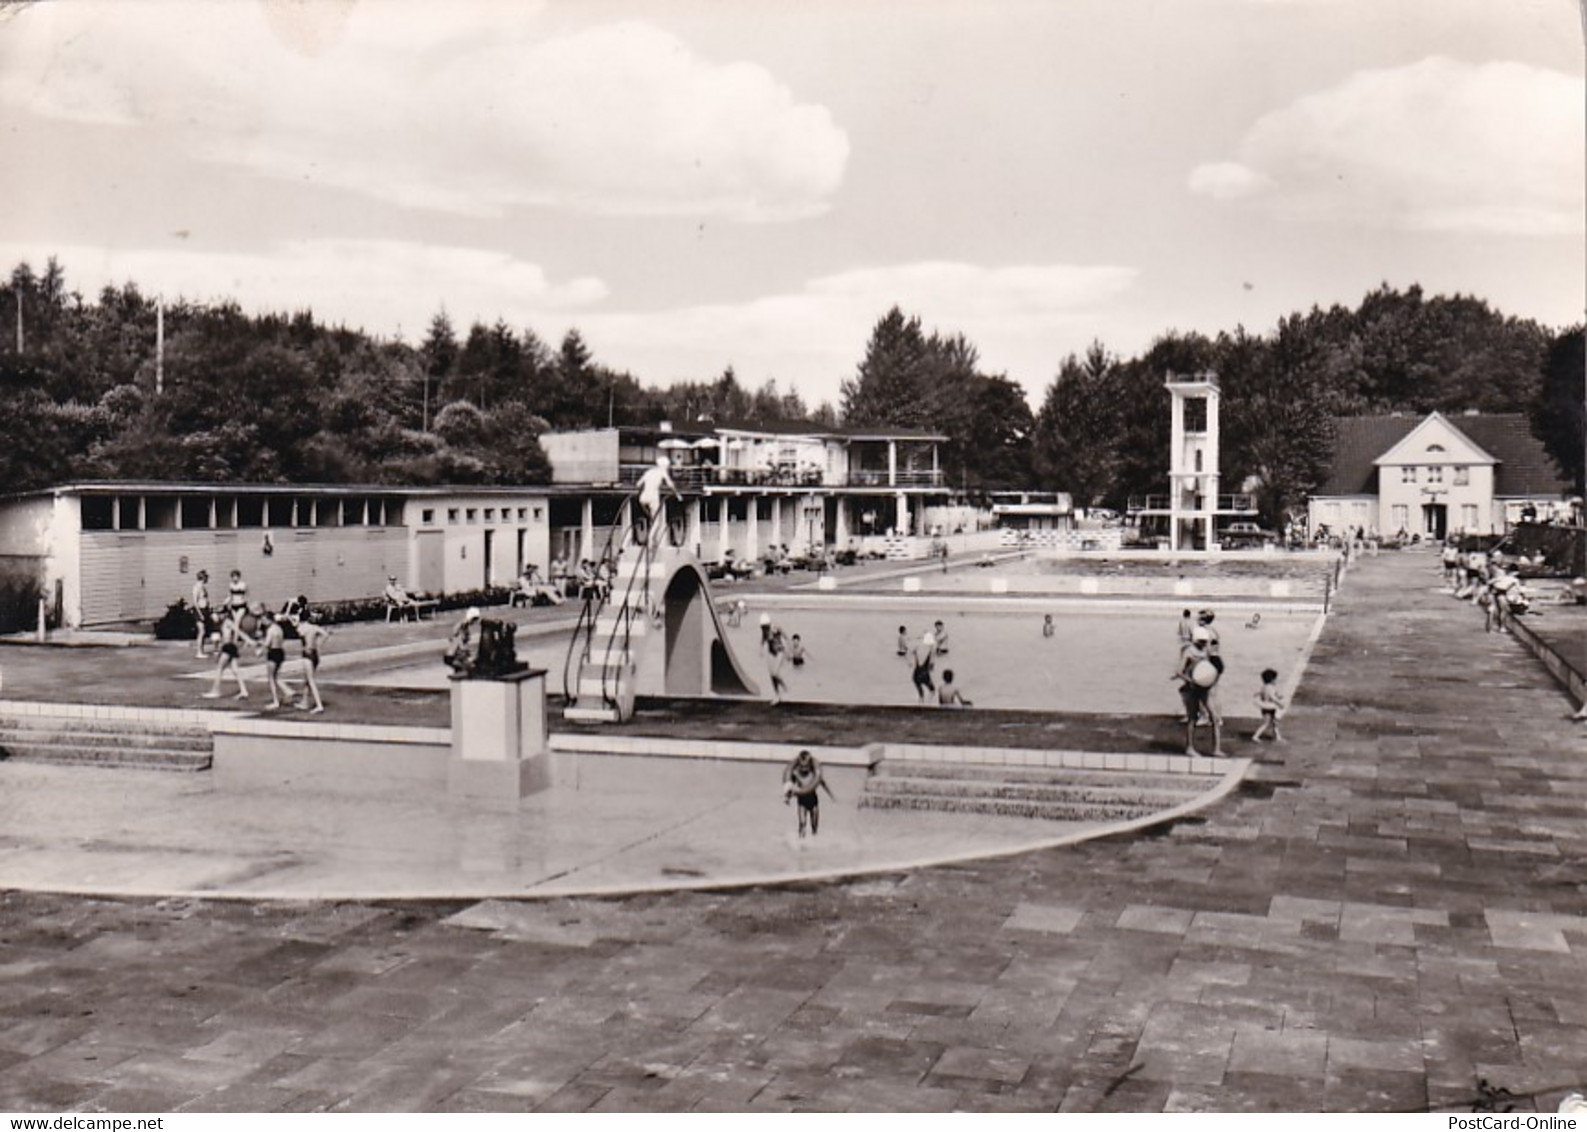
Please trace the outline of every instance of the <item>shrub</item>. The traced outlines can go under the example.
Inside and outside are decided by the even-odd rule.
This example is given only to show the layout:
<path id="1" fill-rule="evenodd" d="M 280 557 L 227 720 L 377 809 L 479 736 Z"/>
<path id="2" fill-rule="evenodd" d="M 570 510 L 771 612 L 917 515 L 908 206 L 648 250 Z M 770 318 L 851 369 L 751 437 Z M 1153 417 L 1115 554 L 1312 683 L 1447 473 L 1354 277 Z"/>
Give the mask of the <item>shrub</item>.
<path id="1" fill-rule="evenodd" d="M 8 633 L 25 631 L 37 627 L 38 601 L 44 596 L 42 587 L 35 577 L 15 570 L 0 568 L 0 632 Z"/>
<path id="2" fill-rule="evenodd" d="M 196 614 L 194 609 L 184 598 L 180 598 L 169 606 L 164 614 L 153 626 L 153 632 L 156 639 L 163 640 L 189 640 L 194 637 L 196 626 Z"/>

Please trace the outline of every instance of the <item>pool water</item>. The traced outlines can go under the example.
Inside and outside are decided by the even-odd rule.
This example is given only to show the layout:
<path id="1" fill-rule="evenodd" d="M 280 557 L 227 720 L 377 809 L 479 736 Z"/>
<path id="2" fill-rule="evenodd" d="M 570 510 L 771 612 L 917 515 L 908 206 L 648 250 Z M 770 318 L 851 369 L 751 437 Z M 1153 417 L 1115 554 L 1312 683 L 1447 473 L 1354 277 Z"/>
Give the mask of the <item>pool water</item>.
<path id="1" fill-rule="evenodd" d="M 1030 556 L 997 561 L 990 566 L 958 565 L 945 572 L 925 570 L 913 574 L 911 584 L 923 592 L 957 594 L 1066 595 L 1143 597 L 1160 599 L 1214 597 L 1321 602 L 1334 566 L 1331 558 L 1323 560 L 1315 556 L 1279 556 L 1271 561 L 1233 560 L 1128 561 L 1112 558 Z M 858 587 L 899 593 L 903 586 L 900 578 Z"/>
<path id="2" fill-rule="evenodd" d="M 800 634 L 808 659 L 802 667 L 783 664 L 788 700 L 902 706 L 919 703 L 908 659 L 897 655 L 898 628 L 904 625 L 911 643 L 940 619 L 948 632 L 948 653 L 936 659 L 936 676 L 950 668 L 964 696 L 978 707 L 1104 714 L 1157 714 L 1179 711 L 1177 671 L 1179 607 L 1165 603 L 1154 607 L 1069 603 L 1053 608 L 1055 635 L 1043 637 L 1043 613 L 1002 611 L 990 600 L 968 609 L 964 601 L 936 603 L 925 597 L 885 609 L 833 604 L 767 605 L 764 609 L 788 635 Z M 1219 686 L 1224 714 L 1232 718 L 1257 718 L 1254 698 L 1263 668 L 1277 669 L 1281 688 L 1292 689 L 1319 614 L 1315 609 L 1218 603 L 1215 607 L 1226 669 Z M 326 672 L 321 682 L 438 689 L 446 687 L 446 670 L 437 658 L 396 668 Z M 765 660 L 759 650 L 758 608 L 754 606 L 742 625 L 728 630 L 729 641 L 751 678 L 769 693 Z M 569 638 L 562 634 L 521 640 L 520 657 L 552 671 L 552 691 L 558 686 Z"/>

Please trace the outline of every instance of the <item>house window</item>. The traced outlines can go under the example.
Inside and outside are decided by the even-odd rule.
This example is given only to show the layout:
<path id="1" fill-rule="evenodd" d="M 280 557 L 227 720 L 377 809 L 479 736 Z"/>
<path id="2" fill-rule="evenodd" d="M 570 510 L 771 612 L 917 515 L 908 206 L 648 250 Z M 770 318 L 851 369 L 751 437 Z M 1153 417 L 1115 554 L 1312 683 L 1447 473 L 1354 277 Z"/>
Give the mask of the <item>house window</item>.
<path id="1" fill-rule="evenodd" d="M 1462 509 L 1462 527 L 1468 531 L 1477 529 L 1479 519 L 1478 514 L 1478 506 L 1474 504 L 1463 504 Z"/>
<path id="2" fill-rule="evenodd" d="M 477 508 L 468 508 L 466 511 L 466 522 L 473 523 L 477 521 L 478 513 Z"/>
<path id="3" fill-rule="evenodd" d="M 1408 465 L 1401 468 L 1401 480 L 1402 484 L 1413 484 L 1417 482 L 1417 467 Z"/>
<path id="4" fill-rule="evenodd" d="M 543 517 L 543 509 L 537 506 L 533 510 L 533 520 L 538 523 L 542 521 Z"/>
<path id="5" fill-rule="evenodd" d="M 495 518 L 495 508 L 485 508 L 483 517 L 486 522 L 492 522 Z"/>
<path id="6" fill-rule="evenodd" d="M 1432 465 L 1427 468 L 1427 475 L 1428 483 L 1433 484 L 1441 484 L 1443 481 L 1443 466 L 1439 465 Z"/>
<path id="7" fill-rule="evenodd" d="M 1453 469 L 1453 484 L 1457 486 L 1465 486 L 1469 485 L 1470 479 L 1470 471 L 1469 467 L 1463 466 L 1458 466 Z"/>
<path id="8" fill-rule="evenodd" d="M 459 520 L 459 508 L 449 508 L 447 512 L 447 520 L 449 524 L 456 524 Z"/>
<path id="9" fill-rule="evenodd" d="M 1408 530 L 1409 518 L 1409 506 L 1404 504 L 1396 504 L 1391 506 L 1391 529 L 1396 532 L 1403 530 Z"/>
<path id="10" fill-rule="evenodd" d="M 425 524 L 433 524 L 435 515 L 435 509 L 431 508 L 421 509 L 421 521 Z"/>

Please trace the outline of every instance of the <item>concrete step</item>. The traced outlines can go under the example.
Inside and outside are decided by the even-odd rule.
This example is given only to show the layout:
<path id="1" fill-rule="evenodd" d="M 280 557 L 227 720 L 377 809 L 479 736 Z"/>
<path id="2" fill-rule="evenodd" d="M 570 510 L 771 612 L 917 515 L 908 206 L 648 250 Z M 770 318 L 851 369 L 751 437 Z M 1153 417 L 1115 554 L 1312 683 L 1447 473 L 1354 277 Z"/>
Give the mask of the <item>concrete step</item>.
<path id="1" fill-rule="evenodd" d="M 63 718 L 28 718 L 0 720 L 0 745 L 12 743 L 71 743 L 85 747 L 174 749 L 208 751 L 212 749 L 212 739 L 207 729 L 182 728 L 140 723 L 106 727 L 102 722 Z"/>
<path id="2" fill-rule="evenodd" d="M 649 630 L 649 621 L 648 617 L 637 614 L 625 624 L 614 614 L 604 613 L 596 619 L 594 627 L 594 650 L 604 651 L 607 642 L 615 636 L 620 640 L 625 631 L 631 640 L 645 637 Z"/>
<path id="3" fill-rule="evenodd" d="M 619 593 L 626 588 L 628 582 L 637 576 L 647 577 L 652 580 L 665 579 L 671 568 L 671 564 L 661 558 L 653 558 L 645 572 L 641 575 L 640 564 L 637 558 L 631 561 L 625 556 L 624 560 L 620 563 L 614 575 L 613 586 L 614 591 Z"/>
<path id="4" fill-rule="evenodd" d="M 1196 794 L 1205 788 L 1205 783 L 1199 783 L 1191 776 L 1163 772 L 1090 770 L 1073 768 L 1025 766 L 937 761 L 891 760 L 885 759 L 875 767 L 875 776 L 917 779 L 947 779 L 955 781 L 981 781 L 1040 784 L 1053 783 L 1174 790 L 1180 788 Z"/>
<path id="5" fill-rule="evenodd" d="M 563 714 L 565 721 L 583 723 L 609 723 L 618 722 L 620 717 L 617 708 L 609 705 L 599 705 L 598 697 L 592 704 L 576 703 L 565 708 Z"/>
<path id="6" fill-rule="evenodd" d="M 595 650 L 589 658 L 580 662 L 580 673 L 594 672 L 599 673 L 603 670 L 609 672 L 618 671 L 631 666 L 635 663 L 635 654 L 632 650 L 614 649 L 608 657 L 603 650 Z"/>
<path id="7" fill-rule="evenodd" d="M 576 703 L 592 702 L 601 703 L 608 694 L 615 698 L 619 689 L 619 680 L 610 676 L 604 682 L 598 674 L 592 675 L 586 674 L 581 677 L 576 688 Z"/>
<path id="8" fill-rule="evenodd" d="M 1079 822 L 1125 821 L 1147 816 L 1159 811 L 1161 807 L 1134 805 L 1124 802 L 1064 802 L 993 798 L 947 797 L 936 795 L 873 793 L 867 790 L 860 799 L 859 808 L 965 813 L 1045 820 Z"/>
<path id="9" fill-rule="evenodd" d="M 1131 820 L 1167 810 L 1190 801 L 1212 784 L 1204 777 L 1147 772 L 1121 772 L 940 761 L 884 760 L 868 780 L 860 801 L 861 808 L 919 810 L 981 814 L 1048 820 L 1095 822 Z"/>
<path id="10" fill-rule="evenodd" d="M 0 740 L 0 760 L 114 768 L 189 771 L 206 771 L 212 766 L 212 752 L 205 751 L 147 748 L 80 747 L 67 744 L 5 742 Z"/>
<path id="11" fill-rule="evenodd" d="M 1116 804 L 1145 808 L 1149 810 L 1170 808 L 1196 797 L 1201 791 L 1188 785 L 1180 789 L 1162 789 L 1123 785 L 1115 786 L 1053 782 L 1041 784 L 936 778 L 908 778 L 889 776 L 870 779 L 866 788 L 869 793 L 923 797 L 991 799 L 1036 802 L 1068 802 L 1091 805 Z"/>
<path id="12" fill-rule="evenodd" d="M 209 769 L 212 761 L 213 741 L 207 728 L 191 724 L 167 723 L 157 720 L 115 720 L 41 716 L 11 716 L 0 720 L 0 758 L 31 762 L 188 771 Z"/>

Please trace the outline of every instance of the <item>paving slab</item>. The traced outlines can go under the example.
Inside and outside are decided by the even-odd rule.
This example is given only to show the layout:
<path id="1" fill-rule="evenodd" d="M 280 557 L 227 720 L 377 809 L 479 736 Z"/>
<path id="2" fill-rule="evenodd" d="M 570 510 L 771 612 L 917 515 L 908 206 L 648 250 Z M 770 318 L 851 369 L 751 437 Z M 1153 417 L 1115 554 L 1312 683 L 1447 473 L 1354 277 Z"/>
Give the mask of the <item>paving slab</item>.
<path id="1" fill-rule="evenodd" d="M 1235 747 L 1262 760 L 1241 788 L 1194 818 L 1151 831 L 932 868 L 903 868 L 866 878 L 601 898 L 419 900 L 122 898 L 0 889 L 0 1107 L 28 1111 L 419 1109 L 439 1111 L 1304 1111 L 1471 1110 L 1508 1090 L 1507 1104 L 1547 1111 L 1587 1076 L 1587 882 L 1579 820 L 1587 736 L 1565 719 L 1573 707 L 1538 661 L 1507 637 L 1482 634 L 1480 611 L 1435 592 L 1436 555 L 1407 551 L 1353 565 L 1286 721 L 1287 744 Z M 150 820 L 152 868 L 278 868 L 265 817 L 242 815 L 236 856 L 215 866 L 189 830 Z M 145 862 L 114 863 L 140 824 L 85 825 L 63 862 L 134 877 Z M 0 835 L 0 886 L 17 848 Z M 390 835 L 369 829 L 364 854 Z"/>

